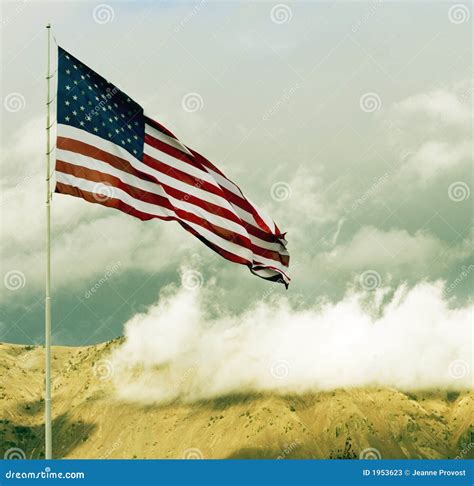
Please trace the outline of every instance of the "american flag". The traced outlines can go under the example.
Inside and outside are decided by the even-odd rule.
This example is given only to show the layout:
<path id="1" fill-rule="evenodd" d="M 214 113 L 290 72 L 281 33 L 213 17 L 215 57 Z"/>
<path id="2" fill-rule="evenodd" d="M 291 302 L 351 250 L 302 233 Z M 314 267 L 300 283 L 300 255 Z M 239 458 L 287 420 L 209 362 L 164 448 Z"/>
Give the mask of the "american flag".
<path id="1" fill-rule="evenodd" d="M 176 136 L 163 126 L 145 115 L 142 107 L 122 91 L 59 46 L 58 52 L 57 140 L 55 176 L 56 180 L 56 192 L 82 198 L 89 202 L 115 208 L 142 220 L 159 219 L 176 221 L 221 256 L 235 263 L 248 266 L 251 272 L 264 279 L 281 282 L 288 286 L 290 279 L 288 275 L 289 256 L 284 235 L 270 217 L 244 196 L 241 190 L 207 159 L 181 142 Z"/>

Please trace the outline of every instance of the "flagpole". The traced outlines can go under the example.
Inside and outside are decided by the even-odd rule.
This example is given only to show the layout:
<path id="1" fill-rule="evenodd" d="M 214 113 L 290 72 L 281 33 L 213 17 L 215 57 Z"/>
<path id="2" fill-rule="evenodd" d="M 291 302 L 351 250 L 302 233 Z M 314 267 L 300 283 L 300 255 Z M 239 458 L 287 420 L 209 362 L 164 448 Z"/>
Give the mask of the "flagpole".
<path id="1" fill-rule="evenodd" d="M 47 46 L 48 50 L 47 57 L 47 93 L 46 142 L 46 271 L 45 294 L 45 459 L 52 459 L 52 427 L 51 410 L 52 406 L 51 399 L 51 295 L 51 260 L 50 237 L 51 215 L 51 187 L 50 180 L 51 176 L 50 161 L 51 148 L 50 137 L 50 131 L 51 127 L 50 118 L 50 108 L 51 104 L 50 93 L 50 82 L 51 78 L 50 59 L 51 31 L 51 24 L 46 25 L 47 33 Z"/>

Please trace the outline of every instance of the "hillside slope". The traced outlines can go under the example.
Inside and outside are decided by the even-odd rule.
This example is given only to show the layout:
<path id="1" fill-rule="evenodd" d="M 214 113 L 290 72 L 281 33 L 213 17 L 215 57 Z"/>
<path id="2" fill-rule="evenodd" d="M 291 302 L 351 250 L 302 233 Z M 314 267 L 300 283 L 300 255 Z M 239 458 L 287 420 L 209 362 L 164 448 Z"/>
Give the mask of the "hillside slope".
<path id="1" fill-rule="evenodd" d="M 406 393 L 391 389 L 347 389 L 296 396 L 262 395 L 231 396 L 190 404 L 149 405 L 145 406 L 121 402 L 115 399 L 112 383 L 98 368 L 116 342 L 79 348 L 55 347 L 53 351 L 53 367 L 54 457 L 66 458 L 354 458 L 369 447 L 377 450 L 365 453 L 371 456 L 379 454 L 384 458 L 474 458 L 472 418 L 474 414 L 474 393 L 441 391 Z M 2 456 L 13 447 L 21 449 L 27 459 L 43 457 L 43 348 L 0 343 L 0 452 Z"/>

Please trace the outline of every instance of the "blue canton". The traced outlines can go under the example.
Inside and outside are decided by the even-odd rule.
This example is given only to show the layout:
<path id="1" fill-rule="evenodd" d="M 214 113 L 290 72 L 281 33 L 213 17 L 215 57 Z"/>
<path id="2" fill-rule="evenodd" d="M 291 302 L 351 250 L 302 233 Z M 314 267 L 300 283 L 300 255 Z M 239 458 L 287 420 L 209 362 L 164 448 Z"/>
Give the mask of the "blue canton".
<path id="1" fill-rule="evenodd" d="M 58 123 L 72 126 L 86 131 L 122 147 L 135 157 L 142 161 L 144 142 L 144 117 L 142 107 L 115 86 L 89 68 L 66 51 L 59 47 L 58 56 L 58 82 L 57 119 Z"/>

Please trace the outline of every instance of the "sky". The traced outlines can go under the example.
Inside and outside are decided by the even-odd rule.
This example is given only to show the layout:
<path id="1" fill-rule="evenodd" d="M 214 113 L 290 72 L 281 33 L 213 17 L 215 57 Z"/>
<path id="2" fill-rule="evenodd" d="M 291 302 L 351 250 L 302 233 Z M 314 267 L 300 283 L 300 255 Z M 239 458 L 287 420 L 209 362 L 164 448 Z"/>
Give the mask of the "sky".
<path id="1" fill-rule="evenodd" d="M 246 268 L 225 261 L 173 222 L 135 220 L 120 212 L 63 195 L 53 195 L 52 207 L 53 344 L 82 345 L 110 340 L 124 333 L 124 326 L 161 308 L 157 303 L 172 291 L 180 303 L 182 289 L 204 291 L 211 322 L 219 316 L 232 316 L 231 327 L 261 305 L 277 320 L 339 303 L 346 311 L 343 320 L 351 318 L 350 295 L 359 295 L 364 302 L 379 300 L 375 313 L 383 311 L 403 288 L 407 296 L 428 284 L 445 316 L 472 305 L 474 265 L 472 246 L 472 76 L 472 4 L 447 2 L 200 2 L 2 2 L 1 31 L 2 76 L 0 233 L 1 237 L 0 341 L 29 344 L 43 342 L 45 239 L 44 219 L 46 23 L 51 21 L 56 42 L 119 87 L 188 145 L 206 156 L 240 187 L 251 200 L 267 210 L 287 236 L 292 281 L 288 290 L 253 276 Z M 453 360 L 470 331 L 459 334 L 448 361 Z M 293 310 L 272 315 L 274 306 L 282 304 Z M 418 306 L 432 305 L 423 293 Z M 428 335 L 429 323 L 420 324 Z M 419 323 L 412 311 L 413 327 Z"/>

